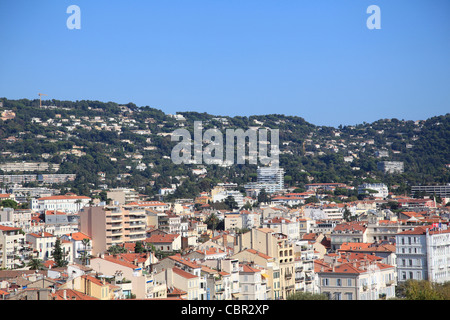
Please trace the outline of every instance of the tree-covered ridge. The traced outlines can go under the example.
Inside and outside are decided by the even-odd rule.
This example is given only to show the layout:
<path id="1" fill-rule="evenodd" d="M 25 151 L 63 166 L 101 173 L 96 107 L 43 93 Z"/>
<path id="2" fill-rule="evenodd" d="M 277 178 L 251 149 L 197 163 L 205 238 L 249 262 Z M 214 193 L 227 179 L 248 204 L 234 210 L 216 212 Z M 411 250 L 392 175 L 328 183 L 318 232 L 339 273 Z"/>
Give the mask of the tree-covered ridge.
<path id="1" fill-rule="evenodd" d="M 191 172 L 198 165 L 175 165 L 170 158 L 171 152 L 176 143 L 171 141 L 170 134 L 178 128 L 186 128 L 192 133 L 194 121 L 202 121 L 203 129 L 216 128 L 225 133 L 226 129 L 270 128 L 279 129 L 280 147 L 280 165 L 286 170 L 285 181 L 288 186 L 303 188 L 305 183 L 318 182 L 340 182 L 357 185 L 363 182 L 382 181 L 390 186 L 397 185 L 397 193 L 407 192 L 410 185 L 421 184 L 441 184 L 450 182 L 450 170 L 446 166 L 450 161 L 450 148 L 449 144 L 450 114 L 433 117 L 429 119 L 415 122 L 395 119 L 386 119 L 350 126 L 329 127 L 310 124 L 300 117 L 275 114 L 244 117 L 219 116 L 195 112 L 180 112 L 182 120 L 150 106 L 139 107 L 132 103 L 123 105 L 112 102 L 43 100 L 42 104 L 46 108 L 39 108 L 39 99 L 31 100 L 26 99 L 14 100 L 2 98 L 3 106 L 0 111 L 10 110 L 16 114 L 14 118 L 0 122 L 0 162 L 41 161 L 60 164 L 59 173 L 77 173 L 77 179 L 62 186 L 82 194 L 86 194 L 104 184 L 110 187 L 134 187 L 144 194 L 155 195 L 161 187 L 169 187 L 173 184 L 179 185 L 174 197 L 190 197 L 220 182 L 234 182 L 242 185 L 256 179 L 256 165 L 234 165 L 230 167 L 206 166 L 207 173 L 199 176 Z M 403 161 L 405 170 L 403 174 L 384 174 L 376 168 L 380 160 Z M 376 152 L 382 150 L 388 153 L 388 158 L 378 158 Z M 99 172 L 105 172 L 106 178 L 100 179 Z"/>

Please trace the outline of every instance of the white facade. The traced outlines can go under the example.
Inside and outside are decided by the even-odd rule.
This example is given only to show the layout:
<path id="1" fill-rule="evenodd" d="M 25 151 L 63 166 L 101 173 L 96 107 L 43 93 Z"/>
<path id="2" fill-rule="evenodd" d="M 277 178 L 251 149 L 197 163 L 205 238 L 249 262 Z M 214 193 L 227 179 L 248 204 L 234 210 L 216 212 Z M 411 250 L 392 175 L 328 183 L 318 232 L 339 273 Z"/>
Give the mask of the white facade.
<path id="1" fill-rule="evenodd" d="M 55 210 L 64 212 L 69 213 L 76 213 L 84 207 L 88 205 L 91 199 L 91 198 L 83 196 L 52 196 L 48 197 L 44 197 L 37 199 L 32 200 L 31 205 L 31 209 L 37 212 L 44 212 L 48 210 Z"/>
<path id="2" fill-rule="evenodd" d="M 387 197 L 389 193 L 388 189 L 386 185 L 382 183 L 376 183 L 374 184 L 363 184 L 359 186 L 358 187 L 358 194 L 363 194 L 367 193 L 366 190 L 367 189 L 377 191 L 377 193 L 372 194 L 374 197 L 385 198 Z"/>
<path id="3" fill-rule="evenodd" d="M 442 283 L 450 280 L 450 230 L 432 231 L 425 227 L 419 227 L 411 231 L 406 231 L 396 235 L 396 244 L 397 266 L 398 281 L 405 281 L 410 279 L 417 280 L 428 280 L 434 282 Z"/>

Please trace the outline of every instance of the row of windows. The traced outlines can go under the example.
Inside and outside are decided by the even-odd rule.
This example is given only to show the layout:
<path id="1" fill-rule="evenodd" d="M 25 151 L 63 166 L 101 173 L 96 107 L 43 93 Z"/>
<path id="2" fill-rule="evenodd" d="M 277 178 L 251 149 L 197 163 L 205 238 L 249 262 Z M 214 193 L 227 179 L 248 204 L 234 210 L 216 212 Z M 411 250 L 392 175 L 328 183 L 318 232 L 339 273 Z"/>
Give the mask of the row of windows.
<path id="1" fill-rule="evenodd" d="M 336 292 L 332 294 L 333 293 L 327 292 L 323 292 L 323 294 L 327 296 L 329 300 L 342 300 L 344 296 L 345 300 L 353 300 L 353 293 L 349 292 L 343 294 L 340 292 Z"/>
<path id="2" fill-rule="evenodd" d="M 344 285 L 345 282 L 345 286 L 352 286 L 353 284 L 353 283 L 352 279 L 344 279 L 336 278 L 335 281 L 336 279 L 335 285 L 340 287 Z M 322 286 L 330 286 L 330 279 L 326 278 L 322 279 Z"/>

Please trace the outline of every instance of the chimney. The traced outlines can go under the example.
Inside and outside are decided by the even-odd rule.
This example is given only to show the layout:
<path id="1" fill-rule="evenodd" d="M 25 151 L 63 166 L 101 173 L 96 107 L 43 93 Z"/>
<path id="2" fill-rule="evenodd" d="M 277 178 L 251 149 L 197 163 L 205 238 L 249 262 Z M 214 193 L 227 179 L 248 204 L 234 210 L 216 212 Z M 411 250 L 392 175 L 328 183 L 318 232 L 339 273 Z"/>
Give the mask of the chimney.
<path id="1" fill-rule="evenodd" d="M 67 300 L 67 296 L 66 291 L 65 289 L 63 292 L 63 299 L 66 300 Z"/>

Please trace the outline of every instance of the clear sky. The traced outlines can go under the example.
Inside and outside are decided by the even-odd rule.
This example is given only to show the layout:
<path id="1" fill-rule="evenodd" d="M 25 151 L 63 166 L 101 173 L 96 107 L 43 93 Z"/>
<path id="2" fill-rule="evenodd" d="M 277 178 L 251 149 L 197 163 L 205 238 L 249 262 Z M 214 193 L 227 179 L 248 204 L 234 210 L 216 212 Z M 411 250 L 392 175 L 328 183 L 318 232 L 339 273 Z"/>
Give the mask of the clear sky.
<path id="1" fill-rule="evenodd" d="M 110 101 L 155 107 L 169 113 L 180 111 L 198 111 L 217 115 L 244 116 L 273 113 L 299 116 L 316 125 L 354 124 L 388 118 L 411 120 L 425 119 L 450 112 L 450 0 L 138 0 L 127 1 L 101 0 L 1 0 L 0 5 L 0 97 L 37 99 L 39 91 L 48 95 L 47 99 Z M 366 25 L 368 6 L 375 4 L 381 9 L 381 30 L 369 30 Z M 70 16 L 65 10 L 74 3 L 81 9 L 81 30 L 69 30 L 65 22 Z"/>

